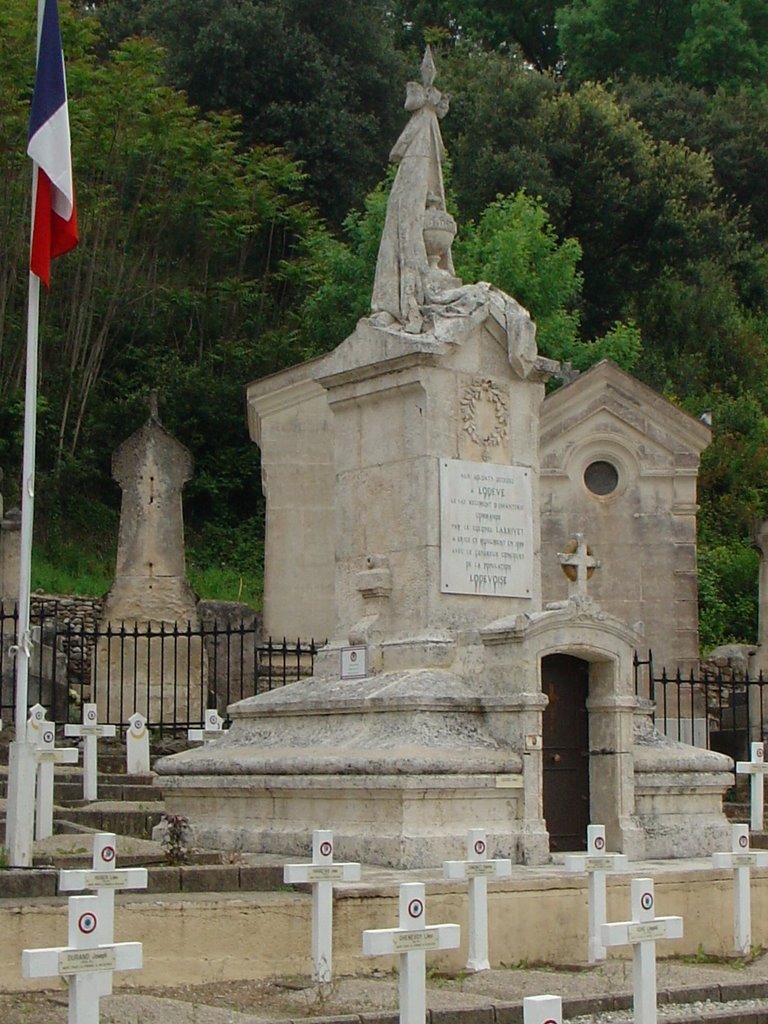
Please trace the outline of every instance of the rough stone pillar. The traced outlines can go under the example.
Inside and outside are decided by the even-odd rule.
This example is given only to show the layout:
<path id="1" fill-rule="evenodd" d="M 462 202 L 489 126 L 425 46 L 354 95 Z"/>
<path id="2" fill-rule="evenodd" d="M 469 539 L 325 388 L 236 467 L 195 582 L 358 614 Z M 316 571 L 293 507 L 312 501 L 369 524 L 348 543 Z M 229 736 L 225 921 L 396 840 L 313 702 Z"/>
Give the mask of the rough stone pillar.
<path id="1" fill-rule="evenodd" d="M 95 695 L 101 720 L 124 723 L 138 710 L 151 721 L 198 721 L 205 703 L 205 656 L 199 636 L 184 635 L 199 629 L 197 599 L 185 575 L 184 537 L 181 493 L 184 484 L 192 477 L 193 464 L 190 452 L 161 425 L 154 400 L 148 421 L 113 452 L 112 475 L 122 489 L 122 499 L 115 578 L 105 599 L 102 625 L 137 631 L 137 638 L 106 638 L 99 643 L 95 660 Z M 157 630 L 172 631 L 177 623 L 181 636 L 156 636 Z"/>

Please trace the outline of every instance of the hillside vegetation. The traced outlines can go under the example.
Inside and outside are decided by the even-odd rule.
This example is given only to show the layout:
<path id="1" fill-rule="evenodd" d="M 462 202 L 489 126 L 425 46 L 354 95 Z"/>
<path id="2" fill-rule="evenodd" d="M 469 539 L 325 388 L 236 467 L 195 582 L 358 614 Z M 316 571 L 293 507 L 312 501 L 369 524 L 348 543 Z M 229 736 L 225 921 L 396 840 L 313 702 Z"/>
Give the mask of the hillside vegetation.
<path id="1" fill-rule="evenodd" d="M 700 550 L 703 644 L 755 637 L 757 559 L 748 542 L 751 521 L 768 513 L 768 189 L 768 11 L 759 0 L 575 0 L 571 3 L 489 0 L 338 0 L 98 0 L 81 5 L 60 0 L 82 244 L 54 266 L 53 286 L 42 307 L 35 585 L 100 591 L 112 574 L 119 493 L 110 476 L 110 453 L 147 415 L 147 394 L 158 388 L 162 421 L 193 452 L 197 472 L 184 493 L 191 576 L 204 595 L 259 600 L 264 512 L 257 450 L 247 437 L 242 390 L 248 381 L 337 345 L 366 311 L 388 183 L 387 154 L 404 121 L 404 82 L 416 76 L 425 40 L 435 48 L 440 87 L 454 96 L 442 128 L 449 154 L 450 202 L 461 231 L 455 247 L 457 270 L 467 279 L 490 279 L 527 305 L 537 322 L 542 353 L 585 367 L 607 354 L 693 415 L 711 411 L 715 440 L 704 456 L 701 480 Z M 34 4 L 5 0 L 0 9 L 0 459 L 9 505 L 20 462 L 30 170 L 24 150 L 34 67 Z"/>

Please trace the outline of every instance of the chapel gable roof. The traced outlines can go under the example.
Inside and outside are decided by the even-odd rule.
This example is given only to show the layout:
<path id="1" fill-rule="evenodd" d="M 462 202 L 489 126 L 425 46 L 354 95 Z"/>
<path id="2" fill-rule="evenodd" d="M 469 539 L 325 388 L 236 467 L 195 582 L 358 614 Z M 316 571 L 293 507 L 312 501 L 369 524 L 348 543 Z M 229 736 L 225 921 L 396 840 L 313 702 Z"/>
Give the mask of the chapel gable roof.
<path id="1" fill-rule="evenodd" d="M 583 425 L 590 420 L 607 412 L 634 434 L 641 434 L 669 451 L 684 451 L 699 455 L 711 442 L 711 430 L 704 423 L 687 413 L 611 361 L 605 358 L 571 382 L 546 397 L 541 409 L 541 445 L 546 447 L 576 430 L 583 431 Z"/>

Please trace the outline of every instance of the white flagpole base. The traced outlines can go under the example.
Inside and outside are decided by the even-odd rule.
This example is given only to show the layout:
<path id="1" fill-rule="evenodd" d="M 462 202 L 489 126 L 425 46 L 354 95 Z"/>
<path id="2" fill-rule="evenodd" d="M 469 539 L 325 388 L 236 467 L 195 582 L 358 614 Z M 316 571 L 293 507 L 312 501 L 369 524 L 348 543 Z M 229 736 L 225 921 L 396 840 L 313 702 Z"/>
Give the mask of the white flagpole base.
<path id="1" fill-rule="evenodd" d="M 34 822 L 36 762 L 34 745 L 25 741 L 14 740 L 9 746 L 8 792 L 6 826 L 6 845 L 9 864 L 14 867 L 28 867 L 32 865 Z"/>

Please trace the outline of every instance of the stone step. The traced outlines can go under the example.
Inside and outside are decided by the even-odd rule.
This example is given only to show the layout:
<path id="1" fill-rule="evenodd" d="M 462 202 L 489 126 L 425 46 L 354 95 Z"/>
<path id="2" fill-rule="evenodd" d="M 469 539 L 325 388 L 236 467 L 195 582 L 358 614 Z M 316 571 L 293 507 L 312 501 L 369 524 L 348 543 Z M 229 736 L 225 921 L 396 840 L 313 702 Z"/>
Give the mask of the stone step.
<path id="1" fill-rule="evenodd" d="M 119 835 L 149 839 L 153 829 L 160 821 L 163 815 L 162 805 L 154 803 L 150 807 L 148 802 L 98 802 L 78 807 L 54 807 L 54 818 L 61 831 L 66 831 L 64 827 L 67 822 L 94 831 L 115 833 Z"/>
<path id="2" fill-rule="evenodd" d="M 274 891 L 283 888 L 283 869 L 281 865 L 243 865 L 218 863 L 209 865 L 195 864 L 176 866 L 147 864 L 148 883 L 147 893 L 203 892 L 208 893 L 242 891 Z M 51 867 L 36 867 L 32 868 L 10 868 L 0 872 L 0 899 L 25 899 L 35 897 L 51 897 L 57 894 L 59 868 Z M 133 859 L 121 857 L 120 867 L 130 866 Z"/>
<path id="3" fill-rule="evenodd" d="M 156 777 L 154 773 L 130 775 L 100 772 L 98 776 L 98 794 L 100 800 L 121 801 L 159 801 L 163 799 L 162 790 L 152 784 Z M 58 770 L 54 777 L 54 793 L 57 804 L 82 801 L 83 785 L 81 769 Z M 7 797 L 7 774 L 3 773 L 0 777 L 0 798 Z"/>
<path id="4" fill-rule="evenodd" d="M 98 785 L 98 800 L 114 802 L 118 801 L 141 802 L 162 802 L 163 795 L 161 790 L 150 785 L 105 783 L 99 780 Z M 83 788 L 82 781 L 56 781 L 54 785 L 54 799 L 59 804 L 65 804 L 69 806 L 76 806 L 83 803 Z"/>

